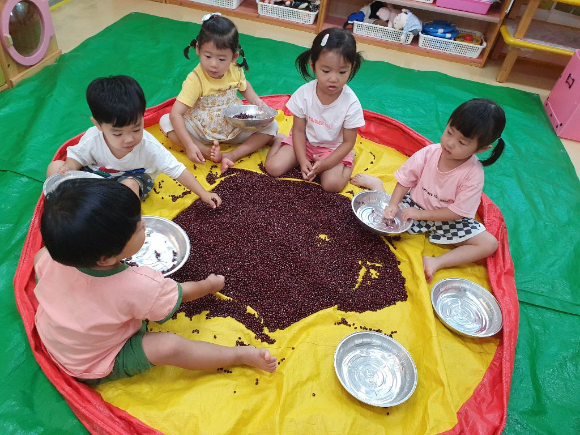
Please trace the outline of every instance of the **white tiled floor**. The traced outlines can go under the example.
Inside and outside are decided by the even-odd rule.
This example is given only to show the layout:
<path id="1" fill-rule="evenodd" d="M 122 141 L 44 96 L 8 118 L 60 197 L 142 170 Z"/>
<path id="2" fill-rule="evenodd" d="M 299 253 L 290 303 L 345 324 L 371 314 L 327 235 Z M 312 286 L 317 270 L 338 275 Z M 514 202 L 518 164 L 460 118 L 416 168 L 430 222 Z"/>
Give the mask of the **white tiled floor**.
<path id="1" fill-rule="evenodd" d="M 68 2 L 64 1 L 52 11 L 52 15 L 59 46 L 63 52 L 70 51 L 87 38 L 97 33 L 127 14 L 134 11 L 185 21 L 200 22 L 204 12 L 194 9 L 147 0 L 72 0 Z M 474 67 L 403 53 L 365 44 L 360 44 L 360 49 L 368 60 L 387 60 L 391 63 L 411 69 L 436 71 L 460 78 L 500 86 L 506 86 L 539 94 L 542 100 L 546 99 L 561 72 L 562 68 L 521 61 L 517 62 L 507 83 L 502 84 L 495 82 L 495 77 L 502 61 L 489 60 L 483 68 Z M 240 33 L 289 42 L 308 47 L 312 40 L 313 34 L 235 18 Z M 580 143 L 566 140 L 562 140 L 564 145 L 569 154 L 578 174 L 580 173 Z"/>

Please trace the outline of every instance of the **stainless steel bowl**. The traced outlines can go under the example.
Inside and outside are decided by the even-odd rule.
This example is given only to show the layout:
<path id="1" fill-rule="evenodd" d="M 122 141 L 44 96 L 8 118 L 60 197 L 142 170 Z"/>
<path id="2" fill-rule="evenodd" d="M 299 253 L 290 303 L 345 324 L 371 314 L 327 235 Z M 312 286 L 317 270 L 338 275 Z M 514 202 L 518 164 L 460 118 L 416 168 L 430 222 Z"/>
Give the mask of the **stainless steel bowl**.
<path id="1" fill-rule="evenodd" d="M 70 170 L 65 173 L 64 175 L 59 173 L 54 174 L 46 179 L 43 185 L 43 191 L 45 196 L 57 188 L 62 182 L 73 179 L 89 178 L 94 179 L 102 179 L 104 178 L 96 174 L 90 172 Z"/>
<path id="2" fill-rule="evenodd" d="M 227 121 L 234 126 L 246 129 L 256 129 L 264 127 L 272 123 L 277 115 L 277 111 L 270 107 L 264 105 L 262 111 L 259 111 L 259 107 L 255 105 L 243 105 L 239 106 L 230 106 L 224 110 L 223 114 Z M 245 119 L 235 118 L 239 115 L 246 115 L 251 116 L 251 118 Z"/>
<path id="3" fill-rule="evenodd" d="M 188 259 L 190 254 L 190 241 L 184 230 L 178 225 L 172 221 L 158 216 L 149 216 L 145 215 L 143 218 L 145 222 L 146 230 L 145 228 L 146 236 L 144 244 L 138 253 L 124 260 L 128 265 L 148 266 L 160 272 L 165 276 L 169 275 L 180 269 Z"/>
<path id="4" fill-rule="evenodd" d="M 383 216 L 384 209 L 388 206 L 391 196 L 384 192 L 371 190 L 360 192 L 354 196 L 351 203 L 352 209 L 355 215 L 362 224 L 369 229 L 381 235 L 398 234 L 405 232 L 413 225 L 411 220 L 405 222 L 402 218 L 402 212 L 410 206 L 401 202 L 399 205 L 399 210 L 393 220 L 389 223 Z"/>
<path id="5" fill-rule="evenodd" d="M 491 337 L 502 329 L 502 314 L 498 302 L 490 292 L 476 283 L 460 278 L 449 278 L 437 282 L 433 287 L 431 293 L 431 301 L 436 314 L 443 323 L 451 330 L 462 335 L 472 337 Z"/>
<path id="6" fill-rule="evenodd" d="M 416 389 L 418 378 L 416 366 L 409 352 L 399 343 L 386 335 L 371 331 L 362 331 L 350 334 L 341 341 L 337 347 L 334 356 L 334 367 L 339 380 L 345 389 L 358 400 L 373 406 L 386 407 L 398 405 L 406 401 Z"/>

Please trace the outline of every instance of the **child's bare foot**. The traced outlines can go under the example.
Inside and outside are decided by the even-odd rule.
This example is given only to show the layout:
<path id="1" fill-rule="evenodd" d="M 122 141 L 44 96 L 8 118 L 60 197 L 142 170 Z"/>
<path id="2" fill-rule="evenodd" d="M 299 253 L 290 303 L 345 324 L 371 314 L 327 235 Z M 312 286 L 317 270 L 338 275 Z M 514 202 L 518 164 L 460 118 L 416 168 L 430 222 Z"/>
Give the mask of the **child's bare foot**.
<path id="1" fill-rule="evenodd" d="M 275 371 L 277 367 L 276 358 L 271 355 L 268 350 L 264 349 L 258 349 L 253 346 L 240 346 L 239 350 L 241 354 L 241 362 L 246 365 L 258 368 L 271 373 Z"/>
<path id="2" fill-rule="evenodd" d="M 234 166 L 234 162 L 229 158 L 229 154 L 228 153 L 224 153 L 222 154 L 221 155 L 221 171 L 222 173 L 226 172 L 229 168 Z"/>
<path id="3" fill-rule="evenodd" d="M 210 160 L 214 162 L 214 163 L 218 163 L 222 160 L 222 156 L 219 142 L 215 139 L 211 148 L 210 155 Z"/>
<path id="4" fill-rule="evenodd" d="M 435 257 L 427 256 L 423 256 L 422 258 L 423 260 L 424 272 L 426 280 L 428 283 L 432 280 L 434 275 L 440 267 L 438 264 L 437 258 Z"/>
<path id="5" fill-rule="evenodd" d="M 358 173 L 351 179 L 351 183 L 359 187 L 366 188 L 372 190 L 384 191 L 382 182 L 379 178 L 366 174 Z"/>

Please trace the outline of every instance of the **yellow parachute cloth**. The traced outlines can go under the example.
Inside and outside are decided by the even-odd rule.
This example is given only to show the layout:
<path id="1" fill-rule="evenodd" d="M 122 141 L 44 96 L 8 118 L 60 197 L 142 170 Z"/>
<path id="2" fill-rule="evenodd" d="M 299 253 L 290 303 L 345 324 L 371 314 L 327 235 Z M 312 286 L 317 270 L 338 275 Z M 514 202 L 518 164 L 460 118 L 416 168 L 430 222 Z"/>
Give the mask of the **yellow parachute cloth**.
<path id="1" fill-rule="evenodd" d="M 404 234 L 394 251 L 405 279 L 408 300 L 375 312 L 342 312 L 333 307 L 316 313 L 283 330 L 267 333 L 277 341 L 271 345 L 255 340 L 254 334 L 233 318 L 205 318 L 205 313 L 190 319 L 179 313 L 177 319 L 161 324 L 150 322 L 149 326 L 152 331 L 170 331 L 189 338 L 233 347 L 240 338 L 243 342 L 267 349 L 280 360 L 277 371 L 271 374 L 247 367 L 231 367 L 228 371 L 190 371 L 168 366 L 154 367 L 142 375 L 105 384 L 96 388 L 106 401 L 126 411 L 146 424 L 166 434 L 222 434 L 226 433 L 293 434 L 321 433 L 328 434 L 435 434 L 451 429 L 457 422 L 457 412 L 481 381 L 495 353 L 498 343 L 498 338 L 471 339 L 451 333 L 436 317 L 430 302 L 430 291 L 433 284 L 447 277 L 463 277 L 490 289 L 486 267 L 478 265 L 468 265 L 438 271 L 430 285 L 423 276 L 422 255 L 441 255 L 448 249 L 431 244 L 425 236 Z M 360 326 L 389 333 L 410 352 L 417 366 L 418 380 L 416 391 L 406 402 L 388 409 L 367 405 L 352 397 L 341 385 L 334 371 L 333 359 L 336 346 L 347 335 L 357 330 Z M 392 174 L 408 158 L 395 150 L 359 137 L 355 146 L 356 158 L 353 174 L 361 172 L 382 178 L 386 192 L 392 192 L 396 182 Z M 162 174 L 155 184 L 156 188 L 143 204 L 143 214 L 173 218 L 198 198 L 194 194 L 173 201 L 169 195 L 181 195 L 184 187 Z M 196 167 L 160 133 L 158 125 L 147 128 L 189 168 L 206 189 L 214 188 L 205 181 L 209 171 L 219 175 L 219 167 L 211 162 Z M 244 159 L 235 167 L 260 172 L 258 165 L 266 159 L 267 147 Z M 361 264 L 360 279 L 372 280 L 380 271 L 380 265 Z M 277 118 L 281 133 L 289 134 L 292 120 L 280 111 Z M 348 183 L 342 194 L 350 198 L 346 191 L 357 193 L 362 190 Z M 336 325 L 344 317 L 349 325 Z"/>

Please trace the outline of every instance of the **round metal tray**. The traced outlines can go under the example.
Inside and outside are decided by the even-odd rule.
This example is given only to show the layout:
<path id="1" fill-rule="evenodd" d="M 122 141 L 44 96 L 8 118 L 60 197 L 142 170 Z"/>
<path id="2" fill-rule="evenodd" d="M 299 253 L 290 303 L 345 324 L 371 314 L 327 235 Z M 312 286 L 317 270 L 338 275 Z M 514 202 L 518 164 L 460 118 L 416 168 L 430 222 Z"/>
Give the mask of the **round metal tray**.
<path id="1" fill-rule="evenodd" d="M 384 192 L 371 190 L 360 192 L 354 196 L 351 202 L 352 210 L 359 221 L 367 228 L 381 235 L 398 234 L 408 231 L 412 224 L 411 220 L 405 222 L 402 218 L 402 212 L 410 206 L 401 202 L 399 205 L 399 210 L 393 220 L 389 223 L 383 216 L 384 209 L 388 206 L 391 196 Z"/>
<path id="2" fill-rule="evenodd" d="M 256 129 L 264 127 L 272 123 L 277 115 L 277 111 L 270 107 L 264 105 L 261 112 L 259 111 L 259 107 L 255 105 L 242 105 L 240 106 L 232 106 L 225 109 L 223 113 L 224 116 L 229 123 L 234 126 L 246 129 Z M 236 118 L 237 115 L 246 115 L 251 116 L 251 118 L 245 119 Z"/>
<path id="3" fill-rule="evenodd" d="M 188 259 L 190 254 L 190 241 L 184 230 L 178 225 L 172 221 L 158 216 L 149 216 L 145 215 L 143 218 L 145 222 L 145 228 L 146 236 L 144 244 L 137 254 L 125 259 L 125 263 L 131 265 L 144 266 L 148 266 L 160 272 L 165 276 L 169 275 L 180 269 Z"/>
<path id="4" fill-rule="evenodd" d="M 409 352 L 399 343 L 386 335 L 371 331 L 363 331 L 353 333 L 344 338 L 338 345 L 334 355 L 334 367 L 339 380 L 345 389 L 358 400 L 373 406 L 386 407 L 398 405 L 406 401 L 415 391 L 417 384 L 418 376 L 416 366 Z"/>
<path id="5" fill-rule="evenodd" d="M 80 171 L 70 170 L 64 174 L 57 173 L 52 175 L 46 179 L 43 185 L 43 192 L 45 196 L 57 188 L 62 182 L 73 179 L 89 178 L 94 179 L 103 179 L 103 177 L 93 173 L 84 171 Z"/>
<path id="6" fill-rule="evenodd" d="M 490 292 L 476 283 L 460 278 L 449 278 L 437 282 L 433 287 L 431 293 L 431 301 L 436 314 L 443 323 L 451 330 L 462 335 L 472 337 L 487 337 L 492 336 L 500 331 L 502 327 L 502 314 L 498 302 Z"/>

